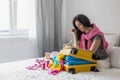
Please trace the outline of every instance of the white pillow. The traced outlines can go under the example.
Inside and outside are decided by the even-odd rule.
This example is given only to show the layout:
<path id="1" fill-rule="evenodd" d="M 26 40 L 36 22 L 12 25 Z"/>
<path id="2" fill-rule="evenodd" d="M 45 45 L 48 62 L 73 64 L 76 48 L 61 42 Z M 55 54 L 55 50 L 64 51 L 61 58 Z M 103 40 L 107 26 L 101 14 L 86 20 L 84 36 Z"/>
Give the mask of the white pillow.
<path id="1" fill-rule="evenodd" d="M 104 60 L 97 60 L 97 64 L 96 67 L 99 71 L 103 71 L 110 68 L 111 67 L 110 58 L 109 57 Z M 110 44 L 106 50 L 106 51 L 109 56 L 111 52 L 113 48 L 114 47 Z"/>
<path id="2" fill-rule="evenodd" d="M 110 44 L 109 44 L 106 50 L 106 51 L 109 56 L 111 52 L 114 46 L 113 46 Z"/>
<path id="3" fill-rule="evenodd" d="M 120 45 L 119 40 L 120 42 L 120 37 L 119 39 L 120 35 L 116 33 L 111 34 L 113 33 L 105 33 L 104 36 L 105 34 L 105 38 L 109 45 L 114 46 L 119 46 Z"/>
<path id="4" fill-rule="evenodd" d="M 113 47 L 110 53 L 110 58 L 111 66 L 115 68 L 120 68 L 120 47 Z"/>

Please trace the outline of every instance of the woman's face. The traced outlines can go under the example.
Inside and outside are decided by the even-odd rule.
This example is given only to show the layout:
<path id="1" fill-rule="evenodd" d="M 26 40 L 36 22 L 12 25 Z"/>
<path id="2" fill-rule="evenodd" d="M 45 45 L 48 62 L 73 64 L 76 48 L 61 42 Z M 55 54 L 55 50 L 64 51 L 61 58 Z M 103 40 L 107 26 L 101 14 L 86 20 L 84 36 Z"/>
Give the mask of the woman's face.
<path id="1" fill-rule="evenodd" d="M 80 31 L 85 32 L 86 28 L 79 22 L 81 21 L 75 21 L 75 24 Z"/>

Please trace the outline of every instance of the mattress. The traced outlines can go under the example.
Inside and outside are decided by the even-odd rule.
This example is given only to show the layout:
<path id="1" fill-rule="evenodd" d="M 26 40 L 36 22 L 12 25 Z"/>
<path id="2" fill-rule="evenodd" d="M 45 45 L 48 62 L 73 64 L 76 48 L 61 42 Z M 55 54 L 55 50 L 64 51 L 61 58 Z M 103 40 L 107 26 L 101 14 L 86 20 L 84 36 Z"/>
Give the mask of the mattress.
<path id="1" fill-rule="evenodd" d="M 28 60 L 14 61 L 16 62 L 2 63 L 0 65 L 0 80 L 120 80 L 120 69 L 114 68 L 110 68 L 112 69 L 105 70 L 101 72 L 83 72 L 75 74 L 71 74 L 64 71 L 61 72 L 56 75 L 52 75 L 48 74 L 48 72 L 49 71 L 40 69 L 36 70 L 27 70 L 25 67 L 29 66 L 35 63 L 35 59 L 26 59 Z"/>

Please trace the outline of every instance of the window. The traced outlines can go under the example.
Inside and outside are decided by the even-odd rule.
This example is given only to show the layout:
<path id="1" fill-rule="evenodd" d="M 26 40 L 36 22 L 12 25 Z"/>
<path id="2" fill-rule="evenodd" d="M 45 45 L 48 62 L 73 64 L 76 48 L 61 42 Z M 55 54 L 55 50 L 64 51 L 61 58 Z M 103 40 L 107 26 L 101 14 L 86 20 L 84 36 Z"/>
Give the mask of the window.
<path id="1" fill-rule="evenodd" d="M 30 16 L 29 14 L 31 10 L 30 9 L 30 0 L 0 0 L 0 34 L 2 33 L 6 33 L 11 35 L 22 34 L 27 34 L 29 26 L 30 20 L 29 16 Z"/>
<path id="2" fill-rule="evenodd" d="M 7 0 L 0 0 L 0 31 L 8 31 L 9 29 L 9 1 Z"/>
<path id="3" fill-rule="evenodd" d="M 28 13 L 29 15 L 29 6 L 28 8 L 29 4 L 28 6 L 28 0 L 18 0 L 17 3 L 17 30 L 24 30 L 28 29 L 29 17 Z"/>

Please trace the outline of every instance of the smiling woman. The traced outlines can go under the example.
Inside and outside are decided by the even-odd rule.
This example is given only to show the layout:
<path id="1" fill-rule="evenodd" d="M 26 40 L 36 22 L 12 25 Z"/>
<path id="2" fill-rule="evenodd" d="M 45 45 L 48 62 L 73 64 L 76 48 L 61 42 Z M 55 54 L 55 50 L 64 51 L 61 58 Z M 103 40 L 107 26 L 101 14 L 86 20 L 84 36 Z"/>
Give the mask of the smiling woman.
<path id="1" fill-rule="evenodd" d="M 75 23 L 78 29 L 82 31 L 82 32 L 85 31 L 86 28 L 78 21 L 75 22 Z"/>
<path id="2" fill-rule="evenodd" d="M 73 21 L 73 25 L 74 27 L 71 31 L 73 35 L 74 41 L 74 47 L 88 50 L 97 55 L 100 54 L 99 56 L 99 58 L 101 54 L 102 54 L 101 59 L 103 55 L 104 56 L 104 60 L 107 56 L 105 50 L 107 48 L 108 44 L 105 39 L 104 36 L 103 32 L 100 31 L 98 27 L 94 24 L 91 24 L 91 23 L 88 17 L 83 14 L 78 14 L 78 15 L 74 17 Z M 101 52 L 102 50 L 102 53 Z"/>

